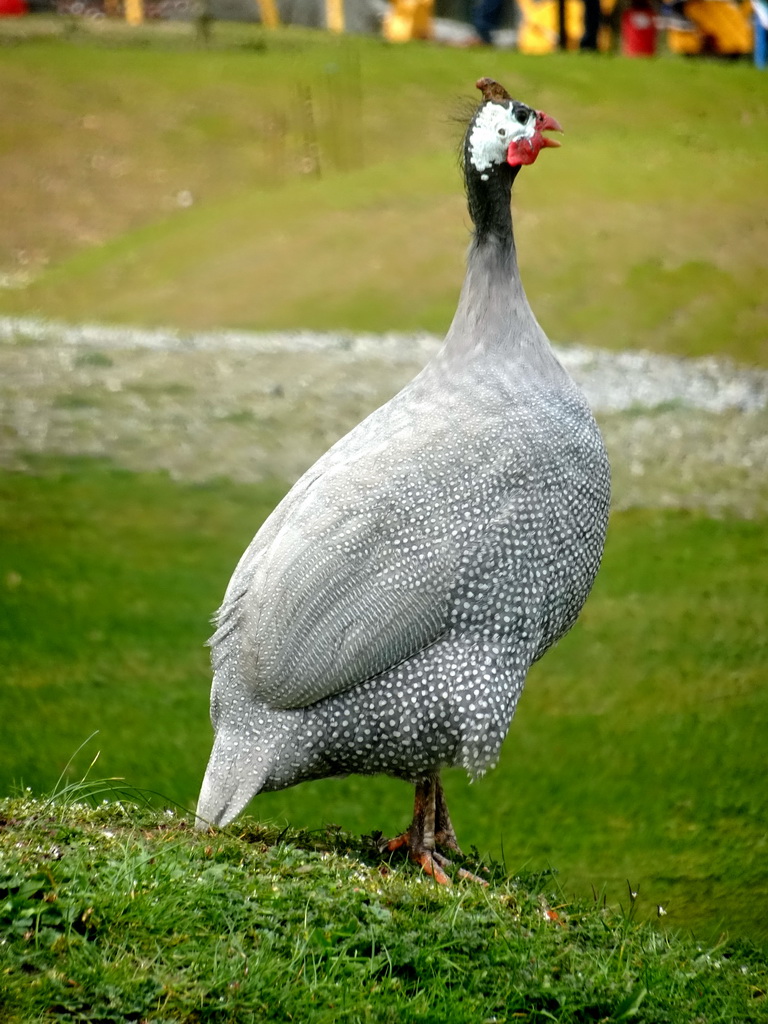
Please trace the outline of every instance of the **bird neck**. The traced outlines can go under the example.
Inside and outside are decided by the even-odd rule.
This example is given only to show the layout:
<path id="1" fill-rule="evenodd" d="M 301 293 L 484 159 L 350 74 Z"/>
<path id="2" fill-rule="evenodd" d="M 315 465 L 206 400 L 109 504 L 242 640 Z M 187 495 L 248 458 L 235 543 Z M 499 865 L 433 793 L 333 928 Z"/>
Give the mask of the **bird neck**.
<path id="1" fill-rule="evenodd" d="M 511 191 L 513 182 L 520 168 L 512 167 L 505 163 L 492 165 L 484 171 L 478 171 L 467 160 L 465 182 L 469 212 L 475 227 L 475 242 L 482 242 L 487 239 L 494 238 L 513 246 L 513 233 L 511 211 Z"/>
<path id="2" fill-rule="evenodd" d="M 464 360 L 478 355 L 496 353 L 504 358 L 541 346 L 548 347 L 548 343 L 529 305 L 519 274 L 510 207 L 512 182 L 518 169 L 504 165 L 489 169 L 484 180 L 481 174 L 470 167 L 467 174 L 467 193 L 469 210 L 475 225 L 475 231 L 468 255 L 466 274 L 455 316 L 445 341 L 444 356 L 450 360 Z"/>

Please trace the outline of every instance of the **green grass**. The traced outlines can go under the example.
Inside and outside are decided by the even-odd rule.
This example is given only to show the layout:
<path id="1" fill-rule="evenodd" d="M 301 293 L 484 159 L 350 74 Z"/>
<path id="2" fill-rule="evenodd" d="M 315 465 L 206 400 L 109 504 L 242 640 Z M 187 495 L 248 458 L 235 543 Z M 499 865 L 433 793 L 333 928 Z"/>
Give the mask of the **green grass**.
<path id="1" fill-rule="evenodd" d="M 627 878 L 643 895 L 640 917 L 662 904 L 672 927 L 688 927 L 707 940 L 723 931 L 766 942 L 768 799 L 764 776 L 768 703 L 765 690 L 766 632 L 765 522 L 711 520 L 699 514 L 648 512 L 614 514 L 604 564 L 584 615 L 574 631 L 533 670 L 498 768 L 472 787 L 458 770 L 447 774 L 446 787 L 460 839 L 521 872 L 557 868 L 566 894 L 605 890 L 611 902 L 623 898 Z M 204 641 L 231 570 L 250 536 L 281 493 L 280 485 L 180 484 L 160 475 L 123 473 L 87 460 L 59 463 L 42 460 L 33 475 L 6 473 L 0 479 L 0 647 L 5 676 L 0 696 L 0 792 L 19 784 L 48 792 L 76 749 L 96 729 L 99 735 L 75 759 L 74 774 L 82 773 L 99 750 L 98 775 L 117 776 L 190 807 L 195 799 L 211 743 L 207 706 L 209 675 Z M 352 777 L 315 783 L 260 797 L 251 806 L 260 819 L 307 829 L 337 823 L 349 831 L 396 833 L 409 821 L 411 790 L 393 779 Z"/>
<path id="2" fill-rule="evenodd" d="M 455 157 L 465 105 L 474 101 L 474 79 L 490 72 L 519 96 L 557 115 L 567 130 L 562 150 L 544 155 L 516 184 L 516 224 L 524 276 L 535 310 L 552 338 L 617 348 L 636 347 L 694 355 L 719 352 L 747 361 L 768 361 L 763 259 L 768 243 L 762 197 L 768 188 L 768 101 L 752 66 L 676 59 L 637 61 L 567 55 L 536 58 L 416 45 L 392 47 L 373 39 L 334 39 L 306 32 L 263 33 L 255 27 L 217 27 L 213 47 L 200 49 L 188 25 L 132 33 L 105 25 L 66 35 L 53 23 L 47 34 L 26 38 L 19 26 L 0 26 L 0 90 L 15 97 L 0 122 L 0 166 L 6 199 L 0 230 L 0 270 L 27 287 L 0 290 L 0 310 L 78 319 L 171 324 L 188 327 L 415 329 L 445 330 L 455 307 L 468 228 Z M 192 207 L 178 207 L 183 192 L 193 195 Z"/>
<path id="3" fill-rule="evenodd" d="M 97 802 L 108 791 L 96 784 L 93 803 L 83 799 L 87 786 L 50 801 L 1 801 L 0 862 L 0 1016 L 5 1021 L 221 1021 L 398 1022 L 464 1024 L 468 1021 L 581 1024 L 592 1021 L 678 1024 L 682 1021 L 757 1022 L 768 1020 L 768 966 L 757 950 L 745 943 L 710 947 L 636 923 L 629 895 L 626 913 L 564 898 L 549 876 L 509 878 L 498 868 L 489 872 L 490 886 L 461 883 L 451 890 L 436 886 L 398 857 L 385 866 L 371 844 L 330 829 L 314 835 L 263 828 L 250 822 L 214 835 L 196 835 L 178 815 L 153 813 L 126 802 Z"/>

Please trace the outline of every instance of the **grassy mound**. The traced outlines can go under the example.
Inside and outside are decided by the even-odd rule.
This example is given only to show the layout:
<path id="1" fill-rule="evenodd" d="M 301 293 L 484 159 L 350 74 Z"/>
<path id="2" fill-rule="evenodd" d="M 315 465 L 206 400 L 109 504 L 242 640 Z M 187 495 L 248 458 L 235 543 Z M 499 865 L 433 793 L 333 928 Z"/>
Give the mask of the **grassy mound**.
<path id="1" fill-rule="evenodd" d="M 98 802 L 103 786 L 76 788 L 47 802 L 22 799 L 0 801 L 0 974 L 0 1018 L 5 1021 L 203 1021 L 420 1022 L 606 1022 L 768 1021 L 768 966 L 749 945 L 711 947 L 634 922 L 632 893 L 625 912 L 564 900 L 548 877 L 508 878 L 497 866 L 486 870 L 490 885 L 462 883 L 441 889 L 401 858 L 383 862 L 372 839 L 360 841 L 333 829 L 314 834 L 269 829 L 247 822 L 226 831 L 200 835 L 172 811 L 152 812 L 124 800 Z"/>

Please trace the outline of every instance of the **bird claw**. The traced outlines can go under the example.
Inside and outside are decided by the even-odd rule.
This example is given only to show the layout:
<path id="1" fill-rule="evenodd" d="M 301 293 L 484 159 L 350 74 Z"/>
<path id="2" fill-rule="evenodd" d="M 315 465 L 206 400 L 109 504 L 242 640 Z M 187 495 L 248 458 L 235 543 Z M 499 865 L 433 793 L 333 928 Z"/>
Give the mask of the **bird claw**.
<path id="1" fill-rule="evenodd" d="M 408 848 L 409 858 L 420 866 L 424 872 L 435 880 L 439 884 L 450 887 L 453 883 L 444 869 L 454 867 L 453 862 L 447 857 L 434 850 L 411 848 L 410 834 L 406 832 L 390 840 L 381 840 L 380 845 L 381 852 L 393 852 L 404 847 Z M 459 879 L 472 882 L 487 887 L 489 882 L 463 868 L 458 868 L 456 872 Z M 461 854 L 454 837 L 453 843 L 441 843 Z"/>
<path id="2" fill-rule="evenodd" d="M 410 858 L 421 866 L 425 873 L 433 877 L 437 883 L 448 887 L 452 886 L 453 882 L 444 869 L 455 867 L 450 859 L 436 852 L 427 850 L 419 852 L 410 851 Z M 455 871 L 459 879 L 488 887 L 489 883 L 475 874 L 463 868 L 459 868 Z"/>
<path id="3" fill-rule="evenodd" d="M 453 885 L 452 881 L 442 868 L 450 864 L 450 860 L 433 851 L 423 850 L 425 851 L 410 851 L 410 859 L 420 865 L 425 873 L 433 878 L 436 883 L 449 887 Z"/>
<path id="4" fill-rule="evenodd" d="M 436 845 L 463 856 L 451 822 L 439 777 L 435 775 L 419 781 L 416 786 L 413 821 L 406 831 L 388 841 L 379 835 L 378 845 L 380 852 L 393 852 L 406 847 L 410 858 L 439 884 L 449 886 L 454 884 L 444 869 L 453 867 L 452 861 L 435 850 Z M 488 882 L 463 868 L 457 868 L 457 878 L 486 886 Z"/>
<path id="5" fill-rule="evenodd" d="M 464 868 L 457 868 L 457 875 L 459 879 L 468 881 L 488 887 L 488 881 L 483 879 Z M 443 868 L 454 866 L 450 859 L 438 853 L 433 853 L 432 856 Z"/>
<path id="6" fill-rule="evenodd" d="M 488 880 L 484 879 L 477 875 L 470 872 L 463 868 L 459 868 L 457 873 L 459 878 L 463 880 L 475 883 L 487 888 L 489 884 Z"/>
<path id="7" fill-rule="evenodd" d="M 409 845 L 410 839 L 408 832 L 406 832 L 389 840 L 385 838 L 380 839 L 378 844 L 380 852 L 393 852 L 403 847 Z"/>

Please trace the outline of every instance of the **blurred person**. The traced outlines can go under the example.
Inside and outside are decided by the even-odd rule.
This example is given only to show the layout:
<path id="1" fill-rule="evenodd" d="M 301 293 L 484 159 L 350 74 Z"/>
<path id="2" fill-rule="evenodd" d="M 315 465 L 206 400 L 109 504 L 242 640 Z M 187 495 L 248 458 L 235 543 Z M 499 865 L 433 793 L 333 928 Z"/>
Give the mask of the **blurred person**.
<path id="1" fill-rule="evenodd" d="M 598 34 L 602 17 L 600 0 L 583 0 L 584 6 L 584 32 L 580 41 L 580 49 L 583 51 L 597 51 L 598 47 Z"/>
<path id="2" fill-rule="evenodd" d="M 478 42 L 485 45 L 493 45 L 492 33 L 497 30 L 500 26 L 504 3 L 504 0 L 478 0 L 472 11 L 472 22 L 478 37 Z"/>

